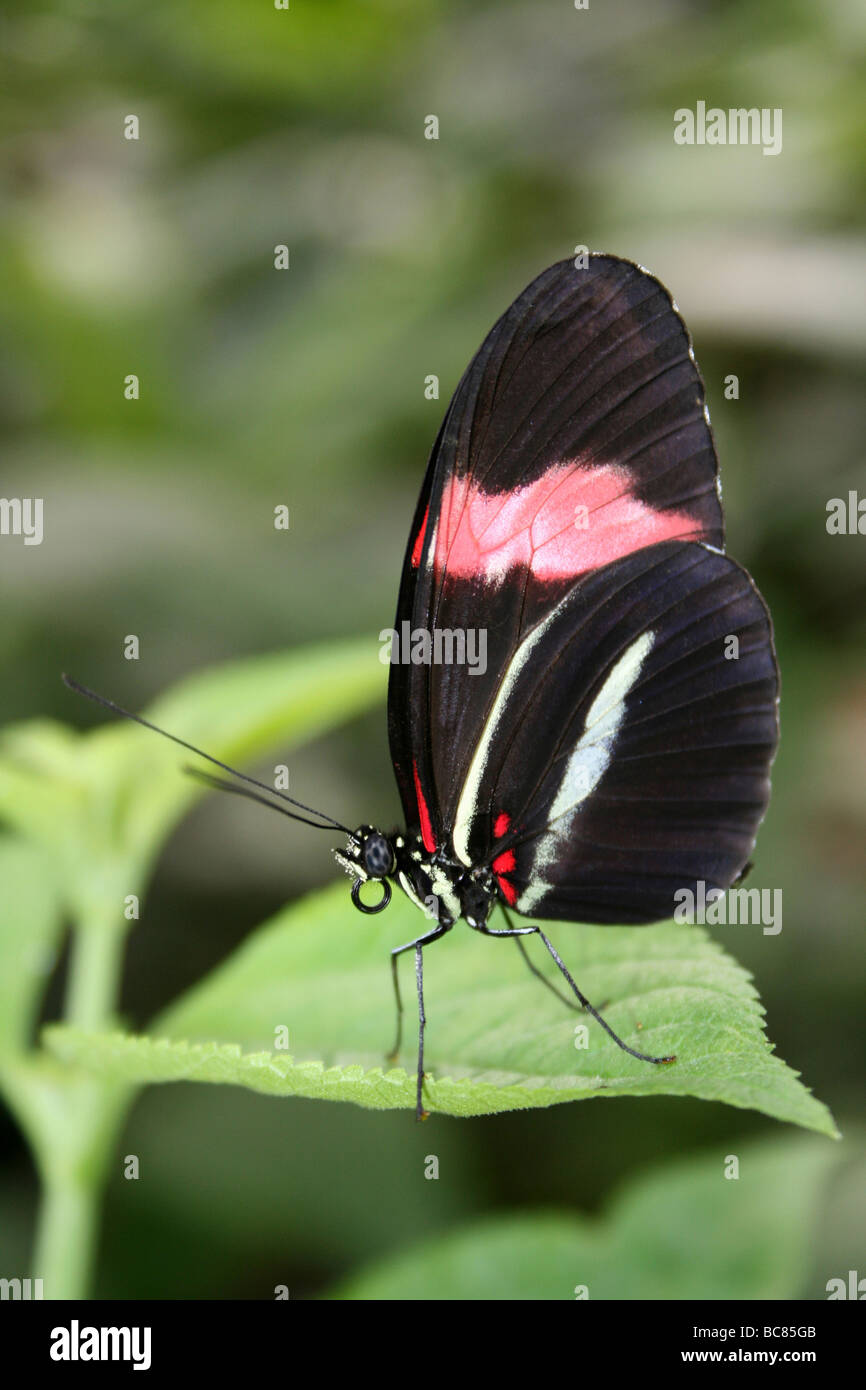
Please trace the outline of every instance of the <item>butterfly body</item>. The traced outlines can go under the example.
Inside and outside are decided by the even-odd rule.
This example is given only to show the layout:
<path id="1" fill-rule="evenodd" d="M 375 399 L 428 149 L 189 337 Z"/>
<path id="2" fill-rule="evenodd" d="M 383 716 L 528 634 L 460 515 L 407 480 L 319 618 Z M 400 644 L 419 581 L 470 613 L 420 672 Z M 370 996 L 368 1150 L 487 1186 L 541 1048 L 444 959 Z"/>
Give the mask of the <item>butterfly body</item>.
<path id="1" fill-rule="evenodd" d="M 429 852 L 421 835 L 409 836 L 397 831 L 387 836 L 372 826 L 361 826 L 350 838 L 344 851 L 333 851 L 338 862 L 357 881 L 364 883 L 376 880 L 394 882 L 418 909 L 445 931 L 462 918 L 473 928 L 483 929 L 499 897 L 495 876 L 489 869 L 467 867 L 443 849 Z M 375 913 L 387 906 L 388 899 L 369 905 L 355 899 L 363 912 Z"/>
<path id="2" fill-rule="evenodd" d="M 352 901 L 366 915 L 386 908 L 397 885 L 426 918 L 419 937 L 391 951 L 394 991 L 402 1018 L 396 960 L 414 949 L 419 1012 L 416 1113 L 422 1117 L 424 1026 L 422 950 L 461 920 L 487 936 L 515 938 L 531 971 L 560 993 L 527 957 L 520 938 L 537 935 L 578 1003 L 626 1053 L 658 1065 L 675 1058 L 642 1054 L 619 1038 L 583 995 L 537 921 L 637 925 L 670 918 L 683 889 L 703 900 L 745 874 L 770 794 L 769 774 L 778 739 L 778 675 L 770 615 L 749 573 L 727 556 L 718 467 L 702 381 L 685 325 L 668 291 L 641 266 L 614 256 L 592 254 L 586 262 L 559 262 L 534 279 L 489 332 L 454 393 L 431 454 L 406 547 L 394 626 L 388 699 L 389 747 L 404 813 L 404 829 L 387 835 L 369 824 L 354 830 L 167 734 L 245 784 L 240 787 L 201 772 L 206 783 L 264 801 L 312 826 L 349 835 L 336 860 L 352 875 Z M 150 728 L 157 727 L 68 679 L 70 686 Z M 361 895 L 373 881 L 381 886 L 379 899 Z"/>
<path id="3" fill-rule="evenodd" d="M 769 613 L 748 573 L 726 556 L 717 460 L 701 381 L 687 330 L 667 290 L 641 267 L 599 254 L 583 268 L 561 261 L 533 281 L 489 333 L 457 388 L 434 446 L 407 544 L 395 623 L 418 630 L 483 631 L 487 658 L 484 672 L 456 663 L 391 664 L 388 735 L 409 838 L 420 838 L 429 856 L 492 874 L 498 900 L 522 915 L 560 920 L 638 924 L 671 916 L 676 889 L 699 880 L 726 889 L 746 864 L 769 799 L 769 770 L 778 737 L 778 678 Z"/>
<path id="4" fill-rule="evenodd" d="M 391 655 L 388 714 L 391 755 L 405 814 L 405 830 L 389 837 L 361 826 L 338 859 L 355 877 L 352 900 L 365 913 L 386 907 L 396 883 L 428 919 L 421 935 L 392 954 L 415 948 L 419 1006 L 418 1110 L 421 1114 L 424 1009 L 420 950 L 462 920 L 490 936 L 539 935 L 579 1001 L 611 1032 L 580 993 L 537 921 L 639 924 L 670 918 L 681 889 L 726 890 L 745 869 L 769 798 L 769 771 L 778 738 L 778 677 L 769 612 L 748 573 L 726 555 L 717 461 L 704 392 L 688 333 L 669 292 L 643 268 L 617 257 L 597 255 L 584 266 L 562 261 L 537 277 L 492 328 L 457 387 L 433 448 L 406 548 L 394 631 L 428 636 L 411 661 Z M 424 659 L 441 633 L 467 637 L 450 650 L 483 652 L 484 662 Z M 380 901 L 364 904 L 360 888 L 372 878 L 384 883 Z M 508 926 L 490 925 L 498 906 Z"/>

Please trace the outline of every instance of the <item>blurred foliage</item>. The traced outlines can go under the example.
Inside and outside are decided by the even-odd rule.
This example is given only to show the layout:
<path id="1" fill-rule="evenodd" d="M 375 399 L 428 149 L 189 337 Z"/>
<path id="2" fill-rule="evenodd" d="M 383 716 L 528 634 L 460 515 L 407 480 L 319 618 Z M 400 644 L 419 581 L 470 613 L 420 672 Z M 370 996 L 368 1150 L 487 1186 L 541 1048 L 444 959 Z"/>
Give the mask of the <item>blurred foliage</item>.
<path id="1" fill-rule="evenodd" d="M 487 1220 L 375 1265 L 330 1294 L 342 1299 L 449 1300 L 726 1300 L 734 1287 L 742 1299 L 791 1299 L 803 1296 L 806 1253 L 813 1234 L 822 1193 L 836 1158 L 825 1146 L 778 1140 L 745 1146 L 734 1167 L 731 1156 L 713 1152 L 670 1164 L 641 1178 L 620 1194 L 602 1220 L 589 1222 L 565 1212 Z"/>
<path id="2" fill-rule="evenodd" d="M 186 806 L 201 790 L 201 780 L 178 775 L 176 743 L 159 741 L 149 761 L 145 790 L 137 787 L 144 730 L 130 722 L 76 736 L 57 724 L 35 721 L 8 729 L 0 738 L 0 815 L 20 832 L 22 839 L 0 840 L 0 860 L 8 892 L 0 902 L 0 970 L 7 1009 L 0 1035 L 0 1089 L 27 1137 L 44 1186 L 34 1261 L 48 1298 L 83 1297 L 88 1288 L 101 1195 L 118 1128 L 134 1094 L 130 1069 L 95 1075 L 67 1056 L 61 1066 L 40 1047 L 30 1048 L 29 1027 L 45 983 L 64 911 L 74 926 L 64 1014 L 71 1028 L 103 1034 L 114 1022 L 128 924 L 137 919 L 155 852 Z M 281 738 L 287 747 L 362 709 L 382 687 L 383 669 L 365 642 L 302 649 L 287 656 L 253 658 L 193 677 L 158 703 L 154 715 L 188 734 L 184 747 L 191 749 L 193 735 L 222 763 L 251 756 Z"/>
<path id="3" fill-rule="evenodd" d="M 371 644 L 392 618 L 402 552 L 425 458 L 451 389 L 492 321 L 536 272 L 580 242 L 641 260 L 672 288 L 695 340 L 721 455 L 730 552 L 753 571 L 773 610 L 783 679 L 782 743 L 751 884 L 783 889 L 785 917 L 779 937 L 720 927 L 715 937 L 756 974 L 776 1044 L 841 1119 L 862 1112 L 866 789 L 863 538 L 826 534 L 825 503 L 864 484 L 864 60 L 866 17 L 857 0 L 595 2 L 579 13 L 566 0 L 294 1 L 284 13 L 234 0 L 136 6 L 109 0 L 8 0 L 0 41 L 5 57 L 0 150 L 0 410 L 3 416 L 3 495 L 45 497 L 46 539 L 38 548 L 0 539 L 0 720 L 93 718 L 58 682 L 63 668 L 137 709 L 182 676 L 223 660 L 349 635 Z M 659 1098 L 431 1125 L 416 1134 L 405 1118 L 186 1086 L 160 1090 L 138 1103 L 121 1148 L 148 1154 L 150 1179 L 132 1185 L 112 1176 L 100 1292 L 222 1296 L 255 1292 L 273 1272 L 294 1289 L 320 1290 L 362 1262 L 482 1213 L 553 1207 L 587 1213 L 645 1163 L 714 1143 L 729 1151 L 766 1122 L 720 1106 Z M 165 853 L 127 956 L 122 1009 L 136 1028 L 231 950 L 246 930 L 332 871 L 327 850 L 304 829 L 227 799 L 211 798 L 190 814 Z M 350 823 L 399 817 L 381 711 L 291 757 L 292 788 Z M 784 151 L 674 146 L 672 111 L 696 103 L 784 108 Z M 866 1186 L 851 1179 L 813 1235 L 816 1296 L 830 1275 L 861 1262 Z M 4 1270 L 26 1264 L 32 1174 L 7 1121 L 0 1201 Z M 448 1158 L 447 1179 L 424 1183 L 422 1158 L 431 1149 Z M 58 1017 L 68 962 L 60 956 L 44 1015 Z M 137 790 L 145 797 L 153 750 L 143 742 Z M 125 634 L 140 635 L 141 660 L 122 659 Z M 291 507 L 291 531 L 273 530 L 273 507 Z M 139 142 L 121 138 L 126 113 L 141 118 Z M 291 247 L 291 270 L 273 270 L 275 244 Z M 440 116 L 440 141 L 423 140 L 426 114 Z M 141 400 L 123 399 L 128 372 L 141 377 Z M 439 374 L 441 401 L 424 400 L 423 380 Z M 723 398 L 727 373 L 739 375 L 739 400 Z"/>

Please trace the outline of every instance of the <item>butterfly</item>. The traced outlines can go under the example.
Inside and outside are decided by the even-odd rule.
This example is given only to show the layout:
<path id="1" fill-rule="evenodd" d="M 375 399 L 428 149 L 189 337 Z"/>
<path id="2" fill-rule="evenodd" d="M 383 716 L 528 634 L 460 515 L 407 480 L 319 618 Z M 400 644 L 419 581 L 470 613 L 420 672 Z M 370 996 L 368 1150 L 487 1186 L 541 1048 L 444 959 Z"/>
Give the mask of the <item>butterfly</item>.
<path id="1" fill-rule="evenodd" d="M 555 263 L 531 282 L 489 332 L 458 384 L 433 447 L 406 547 L 390 654 L 387 730 L 406 828 L 388 833 L 368 824 L 354 830 L 210 758 L 222 768 L 317 817 L 313 824 L 347 833 L 336 860 L 352 877 L 351 900 L 366 915 L 385 910 L 397 885 L 425 916 L 423 931 L 390 953 L 398 1023 L 393 1059 L 403 1043 L 399 956 L 414 951 L 419 1020 L 415 1115 L 424 1117 L 423 950 L 461 923 L 490 937 L 514 937 L 531 971 L 560 993 L 532 962 L 522 939 L 537 935 L 569 988 L 568 1001 L 589 1013 L 625 1052 L 658 1066 L 676 1059 L 643 1054 L 620 1038 L 579 989 L 539 921 L 637 925 L 670 918 L 682 889 L 725 890 L 745 872 L 770 795 L 769 772 L 778 741 L 778 672 L 769 610 L 748 573 L 726 554 L 718 465 L 703 386 L 687 329 L 669 292 L 645 269 L 616 256 Z M 261 799 L 250 791 L 201 773 L 209 783 Z"/>

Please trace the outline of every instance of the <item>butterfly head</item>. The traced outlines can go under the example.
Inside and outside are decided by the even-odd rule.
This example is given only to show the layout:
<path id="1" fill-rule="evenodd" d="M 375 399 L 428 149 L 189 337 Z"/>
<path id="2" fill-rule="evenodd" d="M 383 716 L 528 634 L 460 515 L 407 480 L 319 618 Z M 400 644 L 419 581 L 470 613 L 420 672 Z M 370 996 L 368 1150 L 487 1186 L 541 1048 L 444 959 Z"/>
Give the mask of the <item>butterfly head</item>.
<path id="1" fill-rule="evenodd" d="M 357 909 L 366 914 L 378 913 L 388 906 L 391 898 L 391 887 L 387 877 L 394 872 L 396 861 L 394 849 L 389 838 L 373 826 L 365 825 L 360 827 L 349 836 L 345 851 L 334 851 L 336 860 L 354 879 L 352 890 L 352 900 Z M 361 885 L 375 879 L 382 883 L 382 895 L 378 903 L 366 904 L 360 897 Z"/>

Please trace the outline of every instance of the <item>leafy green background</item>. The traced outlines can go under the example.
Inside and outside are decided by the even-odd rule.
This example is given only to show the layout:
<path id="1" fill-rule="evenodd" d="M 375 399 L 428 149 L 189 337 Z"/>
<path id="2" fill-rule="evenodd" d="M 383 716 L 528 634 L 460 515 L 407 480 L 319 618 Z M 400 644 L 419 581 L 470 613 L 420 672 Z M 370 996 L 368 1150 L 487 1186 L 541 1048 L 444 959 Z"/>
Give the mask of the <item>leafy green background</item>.
<path id="1" fill-rule="evenodd" d="M 711 4 L 611 3 L 576 12 L 563 0 L 431 4 L 296 0 L 285 14 L 231 0 L 142 7 L 11 2 L 3 36 L 10 67 L 3 91 L 0 407 L 3 413 L 4 495 L 45 497 L 46 539 L 38 548 L 0 540 L 0 718 L 12 726 L 0 750 L 0 809 L 11 839 L 1 845 L 0 1066 L 11 1110 L 0 1124 L 0 1274 L 25 1271 L 32 1240 L 37 1180 L 18 1124 L 39 1129 L 41 1173 L 68 1178 L 52 1133 L 80 1113 L 82 1132 L 112 1134 L 112 1113 L 88 1111 L 89 1072 L 70 1069 L 74 1035 L 57 1033 L 37 1068 L 16 1053 L 36 1022 L 72 1015 L 79 1032 L 139 1032 L 271 918 L 275 964 L 321 918 L 333 981 L 347 980 L 346 1007 L 327 1021 L 333 1050 L 361 1030 L 364 1068 L 392 1028 L 385 961 L 374 985 L 373 956 L 408 933 L 396 907 L 373 925 L 352 912 L 346 891 L 276 914 L 333 877 L 328 838 L 228 798 L 202 798 L 177 772 L 183 756 L 143 734 L 109 728 L 82 745 L 69 728 L 107 722 L 59 685 L 63 668 L 137 709 L 151 702 L 162 721 L 273 776 L 274 762 L 289 761 L 293 790 L 350 823 L 399 818 L 387 754 L 377 634 L 391 622 L 399 563 L 424 461 L 449 393 L 489 324 L 533 274 L 579 242 L 638 258 L 670 285 L 694 334 L 722 460 L 730 551 L 754 572 L 774 612 L 784 685 L 782 745 L 751 884 L 784 890 L 784 930 L 775 938 L 732 926 L 711 936 L 756 977 L 777 1051 L 832 1110 L 846 1141 L 833 1147 L 834 1181 L 810 1187 L 818 1214 L 792 1258 L 790 1288 L 820 1296 L 829 1277 L 861 1264 L 865 1221 L 860 1144 L 850 1122 L 863 1108 L 863 835 L 866 810 L 862 538 L 826 536 L 825 502 L 862 484 L 864 321 L 862 8 L 851 0 Z M 460 1120 L 437 1116 L 417 1128 L 406 1114 L 185 1084 L 145 1090 L 110 1145 L 96 1290 L 113 1296 L 266 1296 L 278 1281 L 299 1295 L 332 1289 L 373 1260 L 422 1249 L 433 1285 L 439 1241 L 490 1217 L 521 1235 L 537 1219 L 557 1224 L 559 1245 L 578 1246 L 587 1223 L 666 1161 L 689 1154 L 704 1173 L 778 1125 L 753 1111 L 666 1094 Z M 532 1015 L 532 1039 L 568 1038 L 574 1022 L 522 977 L 511 946 L 453 936 L 429 954 L 430 1039 L 472 1045 L 462 999 L 481 980 Z M 784 107 L 784 153 L 673 146 L 672 110 L 696 102 Z M 77 967 L 63 930 L 76 916 L 94 927 L 77 958 L 119 968 L 120 936 L 97 903 L 144 885 L 154 875 L 125 951 L 118 1016 L 98 1018 L 99 975 Z M 640 963 L 667 929 L 639 936 L 615 1014 L 649 1033 Z M 383 1010 L 359 1021 L 351 988 L 361 958 Z M 613 939 L 575 932 L 559 944 L 573 964 Z M 209 706 L 212 671 L 236 684 L 231 718 Z M 792 1201 L 805 1181 L 794 1148 L 775 1168 Z M 753 1296 L 759 1284 L 727 1267 L 730 1296 Z M 307 705 L 287 707 L 291 679 L 308 671 Z M 177 1009 L 206 1009 L 219 975 Z M 684 1227 L 696 1214 L 672 1192 L 671 1223 Z M 142 118 L 138 144 L 119 137 L 128 111 Z M 678 1029 L 711 1027 L 686 1000 Z M 291 271 L 272 270 L 275 243 L 291 245 Z M 139 1154 L 143 1177 L 124 1182 L 121 1156 Z M 719 1215 L 708 1193 L 702 1203 L 710 1247 Z M 123 401 L 126 373 L 141 375 L 141 400 Z M 140 635 L 141 660 L 122 659 L 125 634 Z M 423 399 L 427 373 L 440 374 L 442 400 Z M 277 504 L 291 507 L 290 532 L 272 530 Z M 428 112 L 441 118 L 439 142 L 421 138 Z M 327 679 L 352 649 L 356 676 Z M 739 374 L 740 400 L 724 400 L 723 379 Z M 235 1018 L 255 1038 L 255 1001 Z M 440 1180 L 423 1179 L 428 1153 L 440 1156 Z M 628 1266 L 640 1288 L 637 1236 Z"/>
<path id="2" fill-rule="evenodd" d="M 746 1144 L 734 1170 L 727 1155 L 703 1155 L 699 1160 L 677 1160 L 639 1178 L 617 1193 L 599 1219 L 587 1220 L 566 1211 L 490 1218 L 371 1266 L 333 1291 L 333 1296 L 346 1299 L 407 1299 L 656 1300 L 684 1298 L 727 1300 L 734 1286 L 744 1299 L 792 1299 L 800 1294 L 799 1274 L 806 1260 L 824 1187 L 835 1160 L 825 1147 L 788 1140 Z"/>

